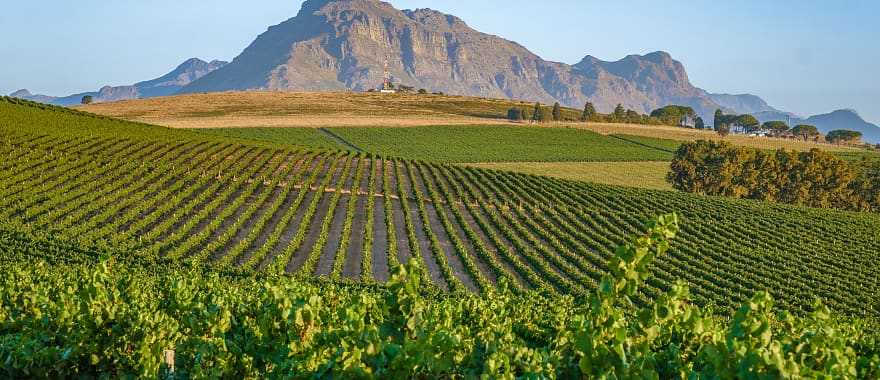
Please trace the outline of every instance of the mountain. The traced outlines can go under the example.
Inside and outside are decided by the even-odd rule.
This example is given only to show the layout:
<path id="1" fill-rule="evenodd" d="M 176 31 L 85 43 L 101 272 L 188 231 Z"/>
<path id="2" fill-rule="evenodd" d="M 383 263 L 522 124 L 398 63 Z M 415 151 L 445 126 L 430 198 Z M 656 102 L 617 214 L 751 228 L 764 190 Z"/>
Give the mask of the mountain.
<path id="1" fill-rule="evenodd" d="M 855 110 L 837 110 L 830 113 L 812 116 L 805 120 L 805 124 L 815 125 L 824 133 L 834 130 L 843 129 L 862 132 L 864 141 L 875 143 L 880 143 L 880 129 L 877 125 L 866 122 Z"/>
<path id="2" fill-rule="evenodd" d="M 701 115 L 711 115 L 717 107 L 706 92 L 695 87 L 690 83 L 683 65 L 664 52 L 629 56 L 617 62 L 607 62 L 588 56 L 575 65 L 547 61 L 517 43 L 474 30 L 459 18 L 429 9 L 398 10 L 389 4 L 375 0 L 307 0 L 295 17 L 269 28 L 229 64 L 184 87 L 182 92 L 186 93 L 257 89 L 290 90 L 349 90 L 362 91 L 379 87 L 383 80 L 386 63 L 395 83 L 460 95 L 518 99 L 548 103 L 556 101 L 568 106 L 581 107 L 588 101 L 592 101 L 600 112 L 610 112 L 618 102 L 642 114 L 671 103 L 693 106 Z"/>
<path id="3" fill-rule="evenodd" d="M 739 94 L 735 95 L 729 94 L 709 94 L 710 99 L 717 104 L 730 113 L 743 114 L 753 114 L 765 112 L 781 112 L 768 104 L 761 98 L 755 95 L 749 94 Z"/>
<path id="4" fill-rule="evenodd" d="M 775 120 L 784 121 L 793 126 L 800 124 L 814 125 L 823 133 L 828 133 L 829 131 L 842 129 L 863 132 L 863 141 L 874 143 L 880 143 L 880 127 L 864 120 L 856 111 L 845 109 L 833 111 L 825 114 L 811 116 L 807 118 L 803 118 L 793 114 L 780 111 L 770 112 L 761 112 L 753 114 L 761 123 Z"/>
<path id="5" fill-rule="evenodd" d="M 28 90 L 21 90 L 14 92 L 9 96 L 45 103 L 66 106 L 79 104 L 84 96 L 92 96 L 95 102 L 104 102 L 172 95 L 178 92 L 185 86 L 211 72 L 224 66 L 228 62 L 218 61 L 207 62 L 193 57 L 181 64 L 169 73 L 159 78 L 134 84 L 129 86 L 106 86 L 95 92 L 88 92 L 75 94 L 63 97 L 58 97 L 31 94 Z"/>

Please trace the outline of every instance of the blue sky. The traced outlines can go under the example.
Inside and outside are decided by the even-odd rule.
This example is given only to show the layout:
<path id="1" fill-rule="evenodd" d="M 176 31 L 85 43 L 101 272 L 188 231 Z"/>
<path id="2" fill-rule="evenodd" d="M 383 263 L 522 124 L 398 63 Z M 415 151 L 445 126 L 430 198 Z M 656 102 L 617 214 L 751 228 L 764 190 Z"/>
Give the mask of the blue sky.
<path id="1" fill-rule="evenodd" d="M 629 54 L 665 50 L 684 63 L 694 84 L 711 92 L 748 93 L 759 95 L 775 107 L 805 115 L 816 114 L 840 108 L 855 108 L 869 121 L 880 122 L 880 24 L 875 19 L 880 13 L 880 0 L 679 1 L 495 0 L 391 0 L 397 8 L 432 8 L 455 14 L 479 30 L 517 41 L 546 59 L 574 64 L 588 54 L 607 60 L 617 60 Z M 120 85 L 158 77 L 189 57 L 230 60 L 267 28 L 297 14 L 301 0 L 113 0 L 45 0 L 4 4 L 0 25 L 5 36 L 0 40 L 0 94 L 24 88 L 54 96 L 95 89 L 105 84 Z"/>

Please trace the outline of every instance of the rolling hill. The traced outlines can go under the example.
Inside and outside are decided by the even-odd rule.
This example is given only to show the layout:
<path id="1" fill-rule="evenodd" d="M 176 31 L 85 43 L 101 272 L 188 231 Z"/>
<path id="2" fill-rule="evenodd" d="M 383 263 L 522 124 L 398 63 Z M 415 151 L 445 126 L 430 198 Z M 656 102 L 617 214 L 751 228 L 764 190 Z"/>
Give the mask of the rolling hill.
<path id="1" fill-rule="evenodd" d="M 670 254 L 658 258 L 645 287 L 635 299 L 641 304 L 655 298 L 680 279 L 690 284 L 695 302 L 730 309 L 763 289 L 777 298 L 780 309 L 804 310 L 816 296 L 838 311 L 856 315 L 880 315 L 876 278 L 880 219 L 877 215 L 848 213 L 591 184 L 362 153 L 289 148 L 290 144 L 272 144 L 139 124 L 6 98 L 0 103 L 0 113 L 7 122 L 0 126 L 0 154 L 4 154 L 0 230 L 8 258 L 35 258 L 79 262 L 92 260 L 103 253 L 146 265 L 186 263 L 248 271 L 280 271 L 298 275 L 385 281 L 394 265 L 416 258 L 428 268 L 425 279 L 440 289 L 483 292 L 504 277 L 513 287 L 566 294 L 589 293 L 607 269 L 615 246 L 643 228 L 644 220 L 660 213 L 679 212 L 683 228 Z M 36 252 L 18 247 L 44 247 Z"/>

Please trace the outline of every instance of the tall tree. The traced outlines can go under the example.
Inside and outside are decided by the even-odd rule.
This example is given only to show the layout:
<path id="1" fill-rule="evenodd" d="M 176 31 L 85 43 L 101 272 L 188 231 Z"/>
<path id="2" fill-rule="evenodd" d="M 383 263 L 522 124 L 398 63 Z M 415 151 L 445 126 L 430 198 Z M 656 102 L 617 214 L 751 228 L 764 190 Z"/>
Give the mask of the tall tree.
<path id="1" fill-rule="evenodd" d="M 747 114 L 743 114 L 745 115 L 740 115 L 736 117 L 734 123 L 745 131 L 748 132 L 753 132 L 757 130 L 760 126 L 760 122 L 754 116 Z"/>
<path id="2" fill-rule="evenodd" d="M 83 96 L 81 100 L 81 104 L 85 105 L 92 104 L 93 102 L 93 97 L 90 95 L 85 95 L 87 96 Z"/>
<path id="3" fill-rule="evenodd" d="M 762 124 L 762 129 L 770 132 L 774 135 L 778 136 L 782 135 L 789 130 L 788 124 L 782 121 L 769 121 Z"/>
<path id="4" fill-rule="evenodd" d="M 797 136 L 802 137 L 804 141 L 808 141 L 809 139 L 818 137 L 820 134 L 816 126 L 810 125 L 802 125 L 804 124 L 795 126 L 792 130 L 792 133 Z"/>
<path id="5" fill-rule="evenodd" d="M 619 122 L 624 121 L 626 116 L 626 109 L 621 105 L 623 104 L 617 104 L 613 112 L 612 117 L 614 121 Z"/>
<path id="6" fill-rule="evenodd" d="M 695 125 L 694 126 L 695 128 L 700 130 L 705 129 L 705 125 L 704 121 L 701 117 L 697 117 L 695 121 Z"/>
<path id="7" fill-rule="evenodd" d="M 546 121 L 547 117 L 544 108 L 540 103 L 536 103 L 535 106 L 532 116 L 532 121 L 537 122 L 542 122 Z"/>
<path id="8" fill-rule="evenodd" d="M 716 109 L 714 116 L 713 126 L 717 131 L 719 126 L 723 123 L 723 117 L 724 115 L 721 109 Z"/>
<path id="9" fill-rule="evenodd" d="M 522 111 L 518 108 L 512 108 L 508 110 L 507 114 L 507 118 L 511 121 L 521 121 L 522 119 Z"/>
<path id="10" fill-rule="evenodd" d="M 561 107 L 559 102 L 555 102 L 553 106 L 552 111 L 552 119 L 557 122 L 562 120 L 562 116 Z"/>
<path id="11" fill-rule="evenodd" d="M 826 140 L 831 143 L 837 144 L 844 143 L 859 143 L 863 135 L 861 132 L 849 130 L 834 130 L 829 132 L 826 136 Z"/>
<path id="12" fill-rule="evenodd" d="M 593 120 L 596 114 L 596 111 L 594 106 L 591 102 L 587 102 L 585 105 L 583 112 L 581 116 L 580 121 L 584 122 L 591 121 Z"/>

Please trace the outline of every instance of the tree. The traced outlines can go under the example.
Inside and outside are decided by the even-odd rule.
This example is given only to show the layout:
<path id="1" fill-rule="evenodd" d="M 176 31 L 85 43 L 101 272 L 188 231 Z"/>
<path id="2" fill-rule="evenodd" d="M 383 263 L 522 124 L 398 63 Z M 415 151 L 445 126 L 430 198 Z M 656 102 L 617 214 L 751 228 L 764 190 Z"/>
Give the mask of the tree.
<path id="1" fill-rule="evenodd" d="M 523 119 L 522 114 L 522 110 L 518 108 L 512 108 L 508 110 L 507 115 L 508 120 L 513 121 L 520 121 Z"/>
<path id="2" fill-rule="evenodd" d="M 528 109 L 526 108 L 520 108 L 521 116 L 521 120 L 531 120 L 531 118 L 532 116 L 528 113 Z"/>
<path id="3" fill-rule="evenodd" d="M 81 104 L 85 105 L 92 104 L 93 102 L 93 96 L 89 95 L 85 95 L 87 96 L 83 96 L 81 100 Z"/>
<path id="4" fill-rule="evenodd" d="M 626 111 L 622 105 L 623 104 L 617 104 L 612 114 L 612 119 L 617 122 L 623 121 L 624 120 L 626 115 Z"/>
<path id="5" fill-rule="evenodd" d="M 429 92 L 425 89 L 420 89 L 419 88 L 418 93 L 423 95 L 428 93 Z"/>
<path id="6" fill-rule="evenodd" d="M 748 114 L 744 114 L 736 117 L 734 121 L 734 124 L 740 127 L 747 132 L 753 132 L 757 131 L 760 126 L 760 122 L 753 116 Z"/>
<path id="7" fill-rule="evenodd" d="M 562 120 L 561 106 L 560 106 L 559 102 L 555 102 L 553 106 L 552 111 L 552 119 L 557 122 Z"/>
<path id="8" fill-rule="evenodd" d="M 697 115 L 693 108 L 685 106 L 673 105 L 667 105 L 667 106 L 657 109 L 651 112 L 650 116 L 659 119 L 663 124 L 671 125 L 682 126 L 687 119 L 694 120 L 697 116 Z"/>
<path id="9" fill-rule="evenodd" d="M 777 136 L 782 135 L 789 130 L 788 124 L 782 121 L 767 121 L 762 126 L 763 129 L 772 133 Z"/>
<path id="10" fill-rule="evenodd" d="M 540 103 L 536 103 L 535 106 L 534 110 L 532 114 L 532 118 L 531 120 L 535 122 L 543 122 L 547 120 L 547 116 L 544 108 Z"/>
<path id="11" fill-rule="evenodd" d="M 713 125 L 716 130 L 718 130 L 719 126 L 723 123 L 723 118 L 724 114 L 723 113 L 720 109 L 716 109 L 715 113 L 714 114 L 714 120 Z"/>
<path id="12" fill-rule="evenodd" d="M 580 119 L 583 122 L 592 121 L 597 113 L 595 108 L 593 104 L 591 102 L 587 102 L 585 105 L 583 112 Z"/>
<path id="13" fill-rule="evenodd" d="M 863 135 L 861 132 L 849 130 L 834 130 L 829 132 L 826 136 L 826 140 L 831 143 L 837 144 L 844 143 L 859 143 Z"/>
<path id="14" fill-rule="evenodd" d="M 633 110 L 627 110 L 625 116 L 625 118 L 626 122 L 633 123 L 640 123 L 641 121 L 641 115 L 637 112 Z"/>
<path id="15" fill-rule="evenodd" d="M 810 138 L 814 138 L 819 136 L 820 134 L 816 126 L 810 125 L 798 125 L 791 130 L 794 135 L 802 137 L 807 142 Z"/>
<path id="16" fill-rule="evenodd" d="M 705 129 L 705 125 L 704 121 L 701 117 L 697 117 L 695 121 L 695 128 L 700 130 Z"/>

